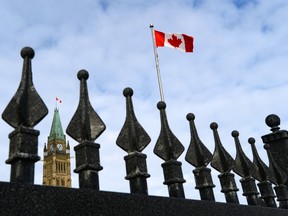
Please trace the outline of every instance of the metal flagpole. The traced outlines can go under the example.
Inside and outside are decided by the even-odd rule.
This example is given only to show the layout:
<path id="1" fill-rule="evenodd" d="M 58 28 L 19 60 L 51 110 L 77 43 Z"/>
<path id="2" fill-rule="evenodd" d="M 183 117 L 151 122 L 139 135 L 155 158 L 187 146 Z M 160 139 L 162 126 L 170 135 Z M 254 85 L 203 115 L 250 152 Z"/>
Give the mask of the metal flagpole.
<path id="1" fill-rule="evenodd" d="M 164 96 L 162 83 L 161 78 L 159 64 L 158 56 L 156 48 L 154 32 L 153 28 L 154 28 L 153 24 L 150 24 L 150 26 L 152 37 L 154 52 L 156 68 L 157 73 L 158 81 L 159 88 L 161 101 L 165 102 L 164 101 Z"/>
<path id="2" fill-rule="evenodd" d="M 57 110 L 57 95 L 55 98 L 55 107 Z"/>

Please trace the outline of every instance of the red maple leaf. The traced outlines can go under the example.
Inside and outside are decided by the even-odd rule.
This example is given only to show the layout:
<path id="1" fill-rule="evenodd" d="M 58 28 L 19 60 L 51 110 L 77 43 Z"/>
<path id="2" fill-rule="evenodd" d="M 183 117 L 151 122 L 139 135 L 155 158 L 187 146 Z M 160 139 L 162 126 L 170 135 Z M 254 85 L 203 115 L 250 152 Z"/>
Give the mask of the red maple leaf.
<path id="1" fill-rule="evenodd" d="M 182 40 L 176 36 L 177 35 L 172 34 L 172 38 L 168 39 L 168 41 L 172 46 L 176 48 L 179 47 L 182 42 Z"/>

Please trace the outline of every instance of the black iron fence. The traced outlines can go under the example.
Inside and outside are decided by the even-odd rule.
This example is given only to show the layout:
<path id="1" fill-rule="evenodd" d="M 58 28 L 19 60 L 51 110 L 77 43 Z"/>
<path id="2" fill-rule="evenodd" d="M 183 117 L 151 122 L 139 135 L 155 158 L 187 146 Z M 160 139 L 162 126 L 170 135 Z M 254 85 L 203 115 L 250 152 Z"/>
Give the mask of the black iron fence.
<path id="1" fill-rule="evenodd" d="M 75 215 L 237 215 L 288 215 L 288 179 L 288 131 L 279 129 L 280 121 L 278 116 L 273 114 L 266 117 L 266 123 L 271 129 L 271 133 L 261 137 L 269 159 L 269 166 L 262 161 L 257 152 L 254 138 L 249 138 L 253 155 L 253 162 L 247 157 L 241 147 L 238 131 L 233 131 L 232 136 L 235 142 L 236 158 L 232 157 L 225 149 L 221 143 L 217 123 L 213 122 L 210 126 L 214 136 L 215 148 L 212 154 L 199 138 L 195 124 L 195 114 L 189 113 L 186 117 L 190 126 L 191 136 L 190 144 L 185 156 L 185 160 L 192 165 L 196 188 L 199 192 L 201 201 L 185 199 L 185 193 L 183 188 L 184 180 L 182 170 L 182 163 L 177 160 L 184 151 L 184 147 L 170 129 L 165 111 L 166 105 L 162 100 L 156 105 L 160 112 L 161 126 L 160 134 L 154 148 L 154 153 L 164 161 L 161 165 L 163 170 L 164 178 L 164 184 L 167 185 L 170 198 L 152 196 L 148 195 L 147 179 L 149 175 L 146 163 L 147 156 L 142 151 L 151 141 L 150 137 L 137 120 L 132 103 L 133 90 L 129 88 L 124 89 L 123 94 L 126 99 L 126 119 L 115 143 L 128 154 L 124 157 L 127 174 L 125 178 L 130 182 L 130 194 L 99 191 L 99 184 L 98 175 L 102 168 L 99 155 L 100 144 L 94 142 L 107 127 L 90 104 L 87 85 L 89 74 L 84 70 L 79 71 L 77 76 L 80 81 L 80 95 L 78 107 L 66 130 L 67 134 L 80 143 L 75 146 L 76 164 L 74 172 L 79 174 L 79 189 L 73 189 L 34 185 L 34 164 L 41 159 L 38 155 L 38 141 L 39 131 L 32 128 L 47 115 L 48 110 L 33 85 L 31 66 L 31 61 L 34 56 L 34 49 L 26 47 L 21 50 L 21 55 L 24 60 L 21 82 L 17 91 L 2 114 L 2 118 L 15 129 L 9 136 L 10 142 L 9 157 L 5 162 L 11 165 L 11 177 L 9 183 L 0 182 L 0 206 L 2 215 L 29 215 L 38 214 L 54 215 L 58 214 Z M 226 203 L 215 202 L 214 193 L 214 181 L 220 181 L 221 191 L 225 195 Z M 218 179 L 212 179 L 211 169 L 206 166 L 210 165 L 219 172 Z M 235 174 L 239 176 L 243 194 L 238 194 L 238 188 L 235 178 Z M 240 205 L 238 196 L 246 196 L 247 205 Z M 54 200 L 50 204 L 47 200 Z"/>

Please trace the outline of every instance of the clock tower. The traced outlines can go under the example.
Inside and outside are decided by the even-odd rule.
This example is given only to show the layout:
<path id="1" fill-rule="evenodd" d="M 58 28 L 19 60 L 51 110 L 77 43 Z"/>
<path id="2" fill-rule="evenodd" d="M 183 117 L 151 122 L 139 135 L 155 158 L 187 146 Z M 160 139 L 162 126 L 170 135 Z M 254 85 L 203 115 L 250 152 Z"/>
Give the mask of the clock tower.
<path id="1" fill-rule="evenodd" d="M 55 107 L 54 114 L 50 134 L 48 137 L 48 142 L 44 146 L 44 153 L 43 176 L 43 185 L 56 186 L 67 187 L 71 187 L 71 179 L 70 156 L 70 149 L 69 142 L 66 142 L 66 137 L 63 132 L 59 114 L 59 109 Z"/>

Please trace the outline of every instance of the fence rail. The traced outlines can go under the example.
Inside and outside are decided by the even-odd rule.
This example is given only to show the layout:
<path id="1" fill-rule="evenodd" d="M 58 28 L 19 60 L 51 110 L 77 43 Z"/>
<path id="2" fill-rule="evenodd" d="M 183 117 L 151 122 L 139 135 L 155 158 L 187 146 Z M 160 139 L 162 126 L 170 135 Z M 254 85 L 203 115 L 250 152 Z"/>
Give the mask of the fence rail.
<path id="1" fill-rule="evenodd" d="M 194 167 L 193 172 L 197 189 L 200 195 L 201 201 L 185 199 L 185 193 L 183 188 L 184 180 L 182 170 L 182 163 L 177 159 L 185 152 L 184 147 L 170 129 L 166 112 L 166 104 L 162 100 L 156 105 L 160 112 L 161 128 L 159 136 L 154 148 L 154 153 L 164 161 L 161 165 L 163 170 L 164 184 L 167 185 L 170 198 L 158 197 L 148 195 L 147 179 L 149 175 L 146 163 L 147 155 L 142 152 L 151 140 L 148 134 L 138 121 L 135 115 L 132 100 L 133 92 L 132 88 L 125 88 L 123 94 L 126 100 L 126 119 L 115 143 L 128 154 L 124 157 L 127 173 L 126 178 L 130 185 L 130 194 L 125 194 L 99 191 L 99 173 L 102 169 L 99 156 L 100 144 L 94 142 L 105 130 L 106 126 L 90 104 L 87 83 L 89 76 L 88 72 L 84 70 L 79 71 L 77 75 L 80 82 L 80 94 L 78 107 L 66 130 L 67 134 L 79 143 L 74 147 L 76 158 L 76 168 L 74 172 L 79 174 L 79 189 L 56 188 L 45 186 L 34 186 L 34 165 L 40 158 L 38 154 L 38 141 L 39 131 L 32 128 L 48 114 L 48 109 L 35 89 L 32 78 L 31 61 L 34 56 L 34 50 L 28 46 L 21 50 L 21 55 L 24 60 L 21 81 L 18 89 L 2 114 L 3 120 L 13 127 L 14 131 L 9 134 L 10 143 L 9 156 L 6 163 L 11 165 L 11 174 L 10 183 L 0 182 L 0 203 L 1 211 L 6 208 L 6 213 L 11 215 L 21 210 L 28 211 L 28 207 L 35 214 L 44 210 L 50 215 L 63 212 L 68 214 L 68 210 L 63 209 L 59 206 L 62 202 L 55 204 L 44 203 L 44 200 L 55 199 L 64 199 L 73 206 L 69 211 L 73 216 L 78 212 L 84 212 L 88 215 L 96 214 L 109 215 L 189 215 L 231 215 L 232 210 L 234 215 L 288 215 L 288 179 L 288 132 L 280 129 L 280 118 L 273 114 L 267 116 L 266 122 L 272 132 L 261 137 L 269 159 L 269 166 L 263 162 L 257 152 L 254 138 L 249 138 L 253 158 L 253 162 L 247 157 L 242 149 L 238 130 L 231 133 L 235 143 L 236 153 L 235 160 L 223 147 L 218 131 L 218 124 L 214 122 L 210 125 L 215 141 L 215 148 L 212 154 L 203 143 L 198 135 L 195 122 L 195 114 L 189 113 L 186 117 L 190 126 L 191 138 L 189 146 L 184 159 Z M 206 166 L 210 164 L 213 169 L 217 170 L 222 192 L 225 196 L 226 203 L 215 202 L 214 191 L 215 186 L 211 174 L 211 169 Z M 248 205 L 239 205 L 238 190 L 235 178 L 235 174 L 239 176 L 243 194 L 246 198 Z M 18 201 L 25 197 L 24 202 Z M 79 197 L 85 200 L 78 201 Z"/>

